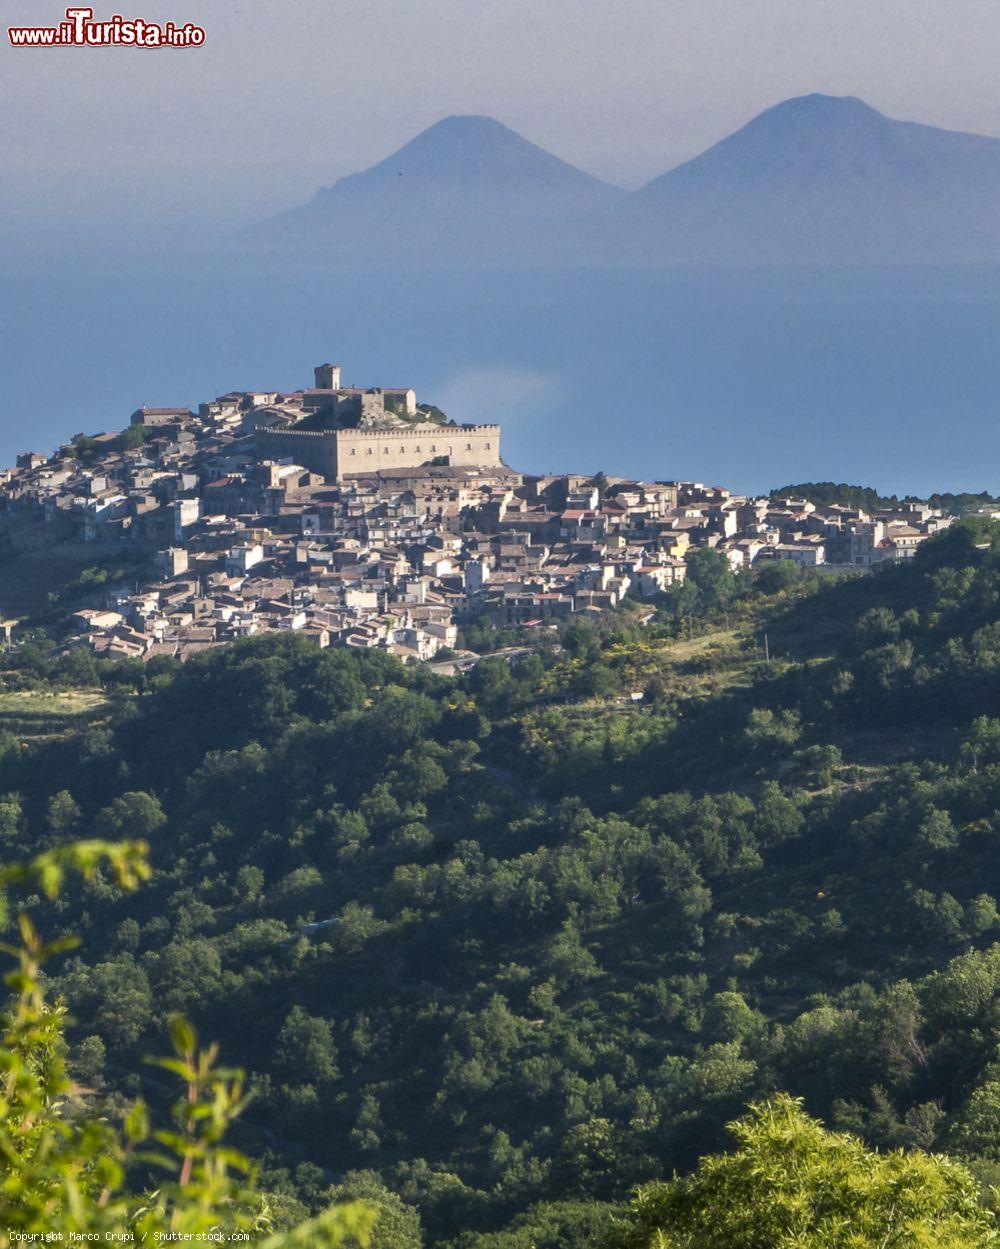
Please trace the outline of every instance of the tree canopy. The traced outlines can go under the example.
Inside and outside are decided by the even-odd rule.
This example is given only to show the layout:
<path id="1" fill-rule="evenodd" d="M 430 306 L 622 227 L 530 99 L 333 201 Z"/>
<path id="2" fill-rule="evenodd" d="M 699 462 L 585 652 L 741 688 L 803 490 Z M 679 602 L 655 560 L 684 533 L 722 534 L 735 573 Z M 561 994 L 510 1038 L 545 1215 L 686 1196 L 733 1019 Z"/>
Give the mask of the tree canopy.
<path id="1" fill-rule="evenodd" d="M 985 1249 L 1000 1242 L 995 1215 L 979 1206 L 977 1183 L 964 1167 L 946 1158 L 899 1151 L 879 1155 L 848 1134 L 828 1132 L 787 1096 L 757 1106 L 730 1126 L 737 1143 L 733 1152 L 704 1158 L 692 1175 L 639 1188 L 628 1213 L 607 1239 L 608 1249 L 765 1249 L 886 1249 L 890 1246 L 933 1249 Z"/>

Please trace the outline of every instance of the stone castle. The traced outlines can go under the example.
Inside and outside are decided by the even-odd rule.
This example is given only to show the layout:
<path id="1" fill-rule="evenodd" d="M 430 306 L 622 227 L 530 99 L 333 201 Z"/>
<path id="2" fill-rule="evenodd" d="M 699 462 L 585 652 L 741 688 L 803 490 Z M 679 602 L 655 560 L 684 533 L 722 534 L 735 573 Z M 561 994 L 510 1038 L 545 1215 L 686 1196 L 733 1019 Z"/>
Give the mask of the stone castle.
<path id="1" fill-rule="evenodd" d="M 341 366 L 325 364 L 315 367 L 315 387 L 298 392 L 280 409 L 262 409 L 254 433 L 258 457 L 267 460 L 289 459 L 334 482 L 387 470 L 435 465 L 470 467 L 500 467 L 500 428 L 499 424 L 459 425 L 432 408 L 417 404 L 415 392 L 409 388 L 362 388 L 341 386 Z"/>

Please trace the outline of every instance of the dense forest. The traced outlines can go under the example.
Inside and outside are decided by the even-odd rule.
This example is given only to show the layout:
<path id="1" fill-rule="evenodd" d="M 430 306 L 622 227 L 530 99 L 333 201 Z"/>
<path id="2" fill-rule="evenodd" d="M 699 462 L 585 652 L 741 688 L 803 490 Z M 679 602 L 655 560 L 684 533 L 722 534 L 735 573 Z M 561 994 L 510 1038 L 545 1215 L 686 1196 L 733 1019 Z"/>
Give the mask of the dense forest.
<path id="1" fill-rule="evenodd" d="M 688 1173 L 686 1197 L 655 1183 L 616 1244 L 647 1246 L 648 1219 L 669 1223 L 671 1203 L 698 1205 L 699 1158 L 731 1148 L 727 1125 L 744 1115 L 722 1182 L 738 1184 L 739 1149 L 768 1138 L 766 1114 L 790 1114 L 807 1142 L 821 1129 L 786 1094 L 860 1150 L 942 1152 L 960 1161 L 981 1187 L 977 1209 L 991 1210 L 1000 1157 L 1000 534 L 969 521 L 928 542 L 908 564 L 832 581 L 774 565 L 741 578 L 712 550 L 693 554 L 689 581 L 654 605 L 567 623 L 533 654 L 485 657 L 464 677 L 448 678 L 375 652 L 322 651 L 292 634 L 248 639 L 189 661 L 102 665 L 78 653 L 53 661 L 42 642 L 25 641 L 4 660 L 8 703 L 63 690 L 94 690 L 93 708 L 68 728 L 9 718 L 0 747 L 0 859 L 14 862 L 82 836 L 148 841 L 152 879 L 133 893 L 105 871 L 28 902 L 46 936 L 80 935 L 83 944 L 48 963 L 47 992 L 68 1004 L 73 1077 L 111 1115 L 137 1092 L 156 1104 L 161 1086 L 142 1059 L 161 1050 L 169 1015 L 180 1010 L 247 1075 L 255 1097 L 235 1129 L 281 1219 L 304 1219 L 335 1197 L 376 1197 L 385 1214 L 384 1249 L 577 1249 L 605 1236 L 636 1185 Z"/>

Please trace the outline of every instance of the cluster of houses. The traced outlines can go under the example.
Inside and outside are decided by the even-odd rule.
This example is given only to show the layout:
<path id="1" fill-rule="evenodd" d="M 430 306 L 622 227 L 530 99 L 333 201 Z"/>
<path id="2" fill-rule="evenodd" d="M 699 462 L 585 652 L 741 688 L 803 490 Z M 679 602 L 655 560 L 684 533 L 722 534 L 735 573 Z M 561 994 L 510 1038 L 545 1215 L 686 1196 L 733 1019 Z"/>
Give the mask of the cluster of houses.
<path id="1" fill-rule="evenodd" d="M 141 575 L 80 596 L 69 643 L 112 657 L 189 656 L 208 647 L 269 630 L 298 630 L 321 646 L 380 647 L 409 662 L 453 657 L 461 624 L 483 620 L 529 630 L 572 616 L 614 609 L 629 592 L 648 599 L 684 581 L 690 549 L 715 546 L 737 569 L 766 559 L 863 567 L 907 558 L 949 519 L 918 503 L 876 514 L 793 499 L 750 498 L 693 482 L 656 482 L 576 475 L 541 476 L 514 472 L 499 457 L 500 426 L 458 426 L 436 410 L 417 405 L 412 391 L 341 388 L 336 366 L 319 366 L 314 388 L 288 393 L 235 392 L 198 408 L 140 408 L 125 430 L 77 438 L 50 456 L 27 452 L 0 475 L 0 518 L 7 540 L 22 551 L 89 544 L 94 565 L 112 568 L 125 551 Z"/>

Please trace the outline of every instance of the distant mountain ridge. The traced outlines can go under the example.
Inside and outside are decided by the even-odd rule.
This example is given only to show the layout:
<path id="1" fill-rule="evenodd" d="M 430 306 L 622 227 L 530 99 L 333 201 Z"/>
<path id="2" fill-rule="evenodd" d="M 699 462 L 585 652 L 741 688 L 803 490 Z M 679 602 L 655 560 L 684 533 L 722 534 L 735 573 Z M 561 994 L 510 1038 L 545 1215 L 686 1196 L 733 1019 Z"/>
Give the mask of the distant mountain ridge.
<path id="1" fill-rule="evenodd" d="M 433 263 L 484 261 L 645 263 L 942 262 L 1000 261 L 1000 140 L 891 119 L 857 98 L 814 94 L 787 100 L 764 111 L 735 133 L 629 194 L 564 162 L 491 118 L 448 116 L 369 169 L 343 178 L 305 204 L 266 224 L 259 236 L 284 246 L 339 249 L 373 259 L 409 256 Z"/>

